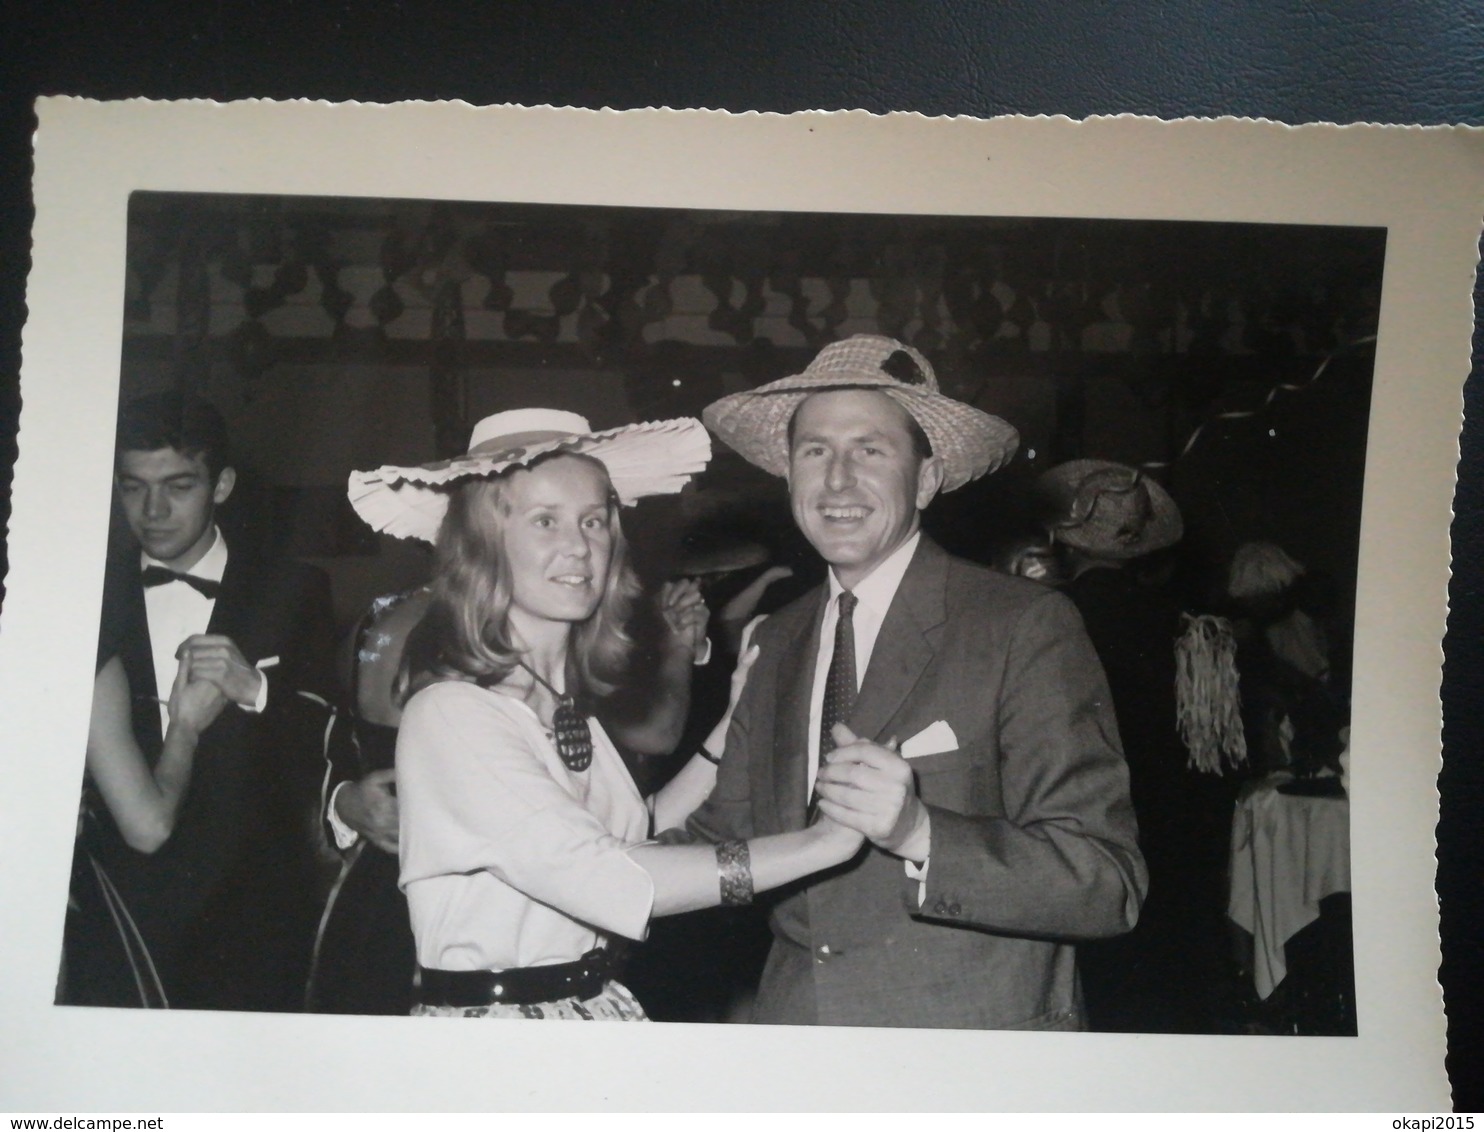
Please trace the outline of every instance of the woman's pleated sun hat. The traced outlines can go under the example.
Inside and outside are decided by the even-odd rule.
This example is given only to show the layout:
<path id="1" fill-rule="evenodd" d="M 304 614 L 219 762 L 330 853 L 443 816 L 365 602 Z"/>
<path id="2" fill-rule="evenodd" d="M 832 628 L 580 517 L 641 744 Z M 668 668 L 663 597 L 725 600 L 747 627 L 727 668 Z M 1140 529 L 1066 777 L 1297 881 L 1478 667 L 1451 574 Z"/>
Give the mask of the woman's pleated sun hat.
<path id="1" fill-rule="evenodd" d="M 525 409 L 499 413 L 483 418 L 472 430 L 468 453 L 462 456 L 411 467 L 385 466 L 369 471 L 351 472 L 347 495 L 357 514 L 375 530 L 399 537 L 434 542 L 448 506 L 448 490 L 463 480 L 495 476 L 553 453 L 585 455 L 604 463 L 619 500 L 626 506 L 648 496 L 678 492 L 690 478 L 704 469 L 711 455 L 711 441 L 702 423 L 692 417 L 639 423 L 594 433 L 581 415 L 553 409 Z"/>
<path id="2" fill-rule="evenodd" d="M 706 408 L 703 414 L 706 425 L 749 462 L 775 475 L 786 476 L 789 467 L 788 424 L 801 403 L 813 393 L 843 389 L 876 389 L 901 405 L 920 424 L 944 470 L 943 491 L 950 491 L 1006 464 L 1015 453 L 1020 438 L 1010 423 L 940 393 L 932 366 L 919 351 L 892 338 L 876 335 L 858 335 L 825 346 L 802 373 L 724 397 Z"/>

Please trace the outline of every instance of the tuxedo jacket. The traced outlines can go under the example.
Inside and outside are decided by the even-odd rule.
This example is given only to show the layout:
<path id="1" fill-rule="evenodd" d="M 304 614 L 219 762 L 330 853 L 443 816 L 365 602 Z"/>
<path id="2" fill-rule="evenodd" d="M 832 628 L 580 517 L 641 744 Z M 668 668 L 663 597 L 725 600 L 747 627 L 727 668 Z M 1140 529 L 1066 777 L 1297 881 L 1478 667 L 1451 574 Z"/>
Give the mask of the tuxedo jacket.
<path id="1" fill-rule="evenodd" d="M 107 870 L 151 950 L 173 1006 L 227 1009 L 289 1010 L 300 1007 L 312 943 L 315 908 L 314 855 L 322 742 L 337 696 L 334 679 L 334 629 L 328 580 L 320 570 L 295 562 L 254 560 L 229 543 L 228 561 L 207 631 L 231 637 L 250 664 L 276 656 L 279 663 L 264 670 L 269 688 L 265 711 L 256 715 L 229 703 L 202 736 L 195 754 L 191 781 L 169 840 L 152 855 L 129 849 L 104 810 L 85 844 Z M 155 676 L 137 549 L 113 555 L 106 577 L 98 661 L 119 656 L 129 680 L 135 736 L 151 760 L 162 747 L 161 727 Z M 79 954 L 69 954 L 69 981 L 87 982 L 85 973 L 71 968 L 87 960 L 85 940 Z"/>
<path id="2" fill-rule="evenodd" d="M 1079 1029 L 1083 1024 L 1074 942 L 1121 933 L 1133 926 L 1147 885 L 1114 717 L 1104 676 L 1073 605 L 1056 591 L 952 558 L 924 536 L 887 613 L 847 725 L 860 737 L 913 750 L 912 738 L 935 724 L 947 724 L 951 748 L 909 759 L 931 821 L 931 852 L 924 896 L 899 859 L 868 844 L 852 861 L 781 891 L 771 915 L 774 942 L 760 985 L 753 1020 L 771 1023 L 944 1027 Z M 715 791 L 691 820 L 690 831 L 707 839 L 744 838 L 800 829 L 805 825 L 809 704 L 827 590 L 821 587 L 765 620 L 755 634 L 761 650 L 733 719 Z"/>

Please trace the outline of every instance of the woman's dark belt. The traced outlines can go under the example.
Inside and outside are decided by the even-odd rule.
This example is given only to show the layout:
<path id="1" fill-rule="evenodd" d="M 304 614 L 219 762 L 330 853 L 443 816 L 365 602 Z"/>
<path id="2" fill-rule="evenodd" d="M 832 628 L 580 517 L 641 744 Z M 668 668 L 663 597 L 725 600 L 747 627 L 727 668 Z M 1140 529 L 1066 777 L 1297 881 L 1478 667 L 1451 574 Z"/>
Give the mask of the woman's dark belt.
<path id="1" fill-rule="evenodd" d="M 613 972 L 614 962 L 609 950 L 599 948 L 588 952 L 578 960 L 567 963 L 492 971 L 454 971 L 420 968 L 420 985 L 416 992 L 417 1000 L 421 1005 L 463 1008 L 498 1004 L 532 1005 L 566 999 L 584 1000 L 598 995 Z"/>

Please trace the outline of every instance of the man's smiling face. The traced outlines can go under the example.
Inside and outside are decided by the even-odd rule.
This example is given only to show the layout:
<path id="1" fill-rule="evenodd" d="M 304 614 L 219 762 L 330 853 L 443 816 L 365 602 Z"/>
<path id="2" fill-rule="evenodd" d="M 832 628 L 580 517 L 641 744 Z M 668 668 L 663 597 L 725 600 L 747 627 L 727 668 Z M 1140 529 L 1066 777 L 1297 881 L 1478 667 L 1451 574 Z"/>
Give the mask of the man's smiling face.
<path id="1" fill-rule="evenodd" d="M 846 588 L 855 587 L 918 530 L 920 510 L 933 498 L 942 482 L 938 459 L 922 456 L 914 440 L 909 413 L 888 395 L 874 390 L 848 389 L 813 394 L 800 405 L 793 420 L 788 479 L 792 510 L 796 523 Z"/>

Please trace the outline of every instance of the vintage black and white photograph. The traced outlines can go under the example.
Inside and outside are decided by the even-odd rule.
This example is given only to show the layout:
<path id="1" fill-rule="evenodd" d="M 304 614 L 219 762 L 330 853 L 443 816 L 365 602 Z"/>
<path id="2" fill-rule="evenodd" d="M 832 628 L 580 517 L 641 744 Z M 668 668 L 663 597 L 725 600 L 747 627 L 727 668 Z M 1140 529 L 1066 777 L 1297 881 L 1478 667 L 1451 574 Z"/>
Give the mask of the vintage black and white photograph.
<path id="1" fill-rule="evenodd" d="M 1346 767 L 1358 533 L 1386 235 L 1382 229 L 1068 219 L 730 212 L 455 202 L 138 193 L 130 201 L 113 522 L 82 807 L 57 1002 L 70 1005 L 1242 1034 L 1355 1034 Z M 567 542 L 560 521 L 595 506 L 604 536 Z"/>
<path id="2" fill-rule="evenodd" d="M 1377 618 L 1417 557 L 1373 549 L 1412 492 L 1390 479 L 1416 455 L 1394 408 L 1407 331 L 1393 309 L 1419 258 L 1382 209 L 1293 207 L 1128 207 L 961 192 L 857 194 L 583 191 L 559 171 L 547 191 L 410 185 L 383 170 L 361 190 L 332 175 L 321 193 L 270 176 L 138 183 L 112 195 L 112 295 L 88 349 L 114 369 L 91 456 L 68 474 L 94 509 L 70 552 L 93 581 L 69 610 L 93 663 L 69 677 L 87 708 L 51 775 L 76 825 L 44 907 L 54 975 L 46 1005 L 63 1029 L 122 1035 L 146 1012 L 196 1026 L 321 1025 L 337 1036 L 501 1048 L 569 1040 L 529 1020 L 658 1022 L 693 1050 L 894 1042 L 902 1035 L 1059 1031 L 1057 1051 L 1095 1060 L 1122 1034 L 1165 1035 L 1179 1058 L 1225 1057 L 1362 1063 L 1403 1037 L 1377 1004 L 1378 978 L 1430 979 L 1358 957 L 1395 954 L 1366 861 L 1417 854 L 1409 801 L 1387 797 L 1373 718 L 1390 673 Z M 879 160 L 879 141 L 859 119 L 854 158 Z"/>

